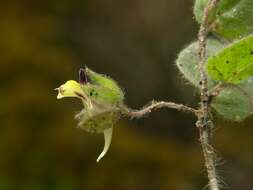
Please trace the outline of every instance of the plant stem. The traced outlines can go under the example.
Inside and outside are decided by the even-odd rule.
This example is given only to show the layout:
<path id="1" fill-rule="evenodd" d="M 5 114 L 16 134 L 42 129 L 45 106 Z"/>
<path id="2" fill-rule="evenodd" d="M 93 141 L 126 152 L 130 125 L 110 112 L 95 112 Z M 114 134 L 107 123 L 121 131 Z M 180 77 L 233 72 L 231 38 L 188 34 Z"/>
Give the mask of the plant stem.
<path id="1" fill-rule="evenodd" d="M 122 114 L 130 117 L 131 118 L 139 118 L 143 117 L 148 114 L 152 112 L 152 111 L 157 109 L 164 108 L 177 109 L 175 110 L 191 113 L 195 115 L 198 115 L 198 110 L 196 110 L 193 108 L 186 106 L 182 104 L 177 104 L 173 102 L 164 102 L 166 101 L 155 102 L 153 101 L 150 105 L 146 106 L 143 108 L 139 110 L 133 110 L 129 108 L 126 107 L 122 107 L 121 110 Z"/>
<path id="2" fill-rule="evenodd" d="M 206 41 L 208 33 L 209 23 L 208 19 L 211 12 L 218 4 L 219 0 L 209 0 L 206 8 L 205 8 L 202 20 L 202 23 L 200 27 L 198 35 L 199 49 L 199 54 L 200 62 L 199 60 L 200 82 L 201 88 L 200 107 L 201 115 L 200 113 L 197 120 L 196 125 L 199 129 L 200 140 L 204 158 L 206 168 L 209 181 L 209 186 L 210 190 L 219 190 L 219 185 L 216 172 L 215 163 L 215 155 L 214 151 L 212 147 L 212 135 L 213 127 L 212 122 L 210 118 L 210 111 L 209 113 L 210 106 L 209 102 L 210 98 L 208 91 L 207 84 L 207 76 L 205 72 L 204 65 L 206 61 Z"/>

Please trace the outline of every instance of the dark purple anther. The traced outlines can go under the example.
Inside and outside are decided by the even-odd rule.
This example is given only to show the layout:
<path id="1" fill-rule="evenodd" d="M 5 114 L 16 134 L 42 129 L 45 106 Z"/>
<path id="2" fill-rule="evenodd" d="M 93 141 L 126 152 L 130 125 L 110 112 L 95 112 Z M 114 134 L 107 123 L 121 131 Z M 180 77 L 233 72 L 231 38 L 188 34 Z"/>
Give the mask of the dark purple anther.
<path id="1" fill-rule="evenodd" d="M 79 68 L 79 83 L 83 85 L 88 83 L 87 76 L 85 71 L 82 67 L 80 70 Z"/>

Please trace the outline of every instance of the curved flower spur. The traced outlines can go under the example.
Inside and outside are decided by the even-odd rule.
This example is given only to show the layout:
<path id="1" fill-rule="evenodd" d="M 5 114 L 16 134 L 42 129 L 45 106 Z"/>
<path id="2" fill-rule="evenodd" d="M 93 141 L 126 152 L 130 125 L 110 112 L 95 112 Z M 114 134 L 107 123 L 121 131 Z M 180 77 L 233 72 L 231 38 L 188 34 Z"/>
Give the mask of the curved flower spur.
<path id="1" fill-rule="evenodd" d="M 104 147 L 102 152 L 97 159 L 98 163 L 104 156 L 107 152 L 110 146 L 112 137 L 114 123 L 119 119 L 120 115 L 119 108 L 123 105 L 124 95 L 122 91 L 115 81 L 105 75 L 99 74 L 87 68 L 79 70 L 79 82 L 72 80 L 67 81 L 66 83 L 57 88 L 58 92 L 57 99 L 60 99 L 66 97 L 76 97 L 82 100 L 84 108 L 75 117 L 78 121 L 78 126 L 83 129 L 89 132 L 102 133 L 104 134 L 104 141 L 105 139 Z"/>

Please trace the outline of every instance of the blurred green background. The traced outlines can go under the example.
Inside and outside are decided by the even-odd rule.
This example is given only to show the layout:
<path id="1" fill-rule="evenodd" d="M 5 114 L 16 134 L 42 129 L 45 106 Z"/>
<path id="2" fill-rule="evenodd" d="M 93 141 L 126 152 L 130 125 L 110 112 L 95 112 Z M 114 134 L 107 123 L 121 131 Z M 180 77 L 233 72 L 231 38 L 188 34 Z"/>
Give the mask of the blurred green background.
<path id="1" fill-rule="evenodd" d="M 198 130 L 194 127 L 195 117 L 170 110 L 160 110 L 141 120 L 121 120 L 115 128 L 113 142 L 108 154 L 98 165 L 96 159 L 103 147 L 103 136 L 89 134 L 76 127 L 76 122 L 72 116 L 82 108 L 80 101 L 73 99 L 56 100 L 56 93 L 53 89 L 70 79 L 78 80 L 77 70 L 86 65 L 97 72 L 104 73 L 117 80 L 126 93 L 126 104 L 133 108 L 139 108 L 153 99 L 160 100 L 169 100 L 197 106 L 198 94 L 178 73 L 174 63 L 178 52 L 187 44 L 196 39 L 197 29 L 192 13 L 193 0 L 47 0 L 43 1 L 27 0 L 1 0 L 0 5 L 0 164 L 0 190 L 119 190 L 194 190 L 203 188 L 207 183 L 200 146 L 198 140 Z M 229 188 L 239 190 L 252 190 L 253 184 L 253 138 L 252 118 L 241 124 L 234 124 L 217 119 L 215 137 L 215 146 L 219 157 L 217 161 L 218 171 Z"/>

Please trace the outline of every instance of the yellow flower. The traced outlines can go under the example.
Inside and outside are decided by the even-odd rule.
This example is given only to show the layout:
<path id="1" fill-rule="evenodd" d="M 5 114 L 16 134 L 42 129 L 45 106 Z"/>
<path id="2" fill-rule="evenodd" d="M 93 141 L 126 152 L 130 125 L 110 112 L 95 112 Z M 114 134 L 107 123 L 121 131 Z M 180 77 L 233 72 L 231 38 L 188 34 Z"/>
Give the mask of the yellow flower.
<path id="1" fill-rule="evenodd" d="M 113 127 L 114 124 L 118 119 L 120 115 L 118 108 L 119 105 L 123 104 L 123 94 L 122 90 L 118 87 L 117 83 L 108 77 L 97 73 L 87 68 L 85 70 L 80 68 L 79 75 L 79 82 L 72 80 L 67 81 L 66 83 L 57 88 L 58 92 L 57 99 L 61 99 L 65 97 L 76 97 L 82 100 L 84 107 L 82 111 L 75 116 L 79 121 L 78 126 L 83 129 L 89 132 L 103 133 L 105 142 L 104 147 L 102 152 L 97 159 L 97 162 L 104 157 L 108 150 L 110 146 L 112 137 Z"/>
<path id="2" fill-rule="evenodd" d="M 73 80 L 70 80 L 68 81 L 64 84 L 62 85 L 58 88 L 55 89 L 59 91 L 58 92 L 57 99 L 61 99 L 65 97 L 77 97 L 82 99 L 83 97 L 85 100 L 85 95 L 83 89 L 82 91 L 81 85 L 77 82 Z"/>

